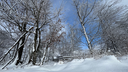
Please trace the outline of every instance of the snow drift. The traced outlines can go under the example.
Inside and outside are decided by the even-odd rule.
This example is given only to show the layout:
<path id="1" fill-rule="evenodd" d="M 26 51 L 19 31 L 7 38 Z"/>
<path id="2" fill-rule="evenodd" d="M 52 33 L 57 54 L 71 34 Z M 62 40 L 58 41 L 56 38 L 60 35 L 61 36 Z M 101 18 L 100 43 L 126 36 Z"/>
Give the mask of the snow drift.
<path id="1" fill-rule="evenodd" d="M 119 59 L 119 60 L 114 56 L 105 56 L 97 60 L 93 58 L 80 59 L 76 59 L 68 63 L 63 64 L 59 64 L 59 63 L 47 65 L 39 66 L 31 66 L 31 65 L 20 67 L 16 68 L 8 67 L 6 69 L 2 70 L 0 70 L 0 72 L 128 72 L 128 62 L 127 58 L 123 58 L 125 57 Z"/>

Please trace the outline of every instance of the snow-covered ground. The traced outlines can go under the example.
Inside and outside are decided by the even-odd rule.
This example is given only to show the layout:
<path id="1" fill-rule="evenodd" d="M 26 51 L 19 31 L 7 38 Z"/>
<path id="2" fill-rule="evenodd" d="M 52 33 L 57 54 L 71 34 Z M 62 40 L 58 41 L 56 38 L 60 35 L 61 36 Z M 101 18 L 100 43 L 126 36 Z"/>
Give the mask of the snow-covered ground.
<path id="1" fill-rule="evenodd" d="M 58 63 L 54 64 L 50 64 L 41 66 L 32 66 L 30 65 L 16 68 L 16 67 L 9 66 L 3 70 L 0 70 L 0 72 L 128 72 L 128 56 L 122 57 L 117 59 L 115 56 L 105 56 L 99 59 L 90 58 L 82 59 L 76 59 L 68 63 L 62 64 Z"/>

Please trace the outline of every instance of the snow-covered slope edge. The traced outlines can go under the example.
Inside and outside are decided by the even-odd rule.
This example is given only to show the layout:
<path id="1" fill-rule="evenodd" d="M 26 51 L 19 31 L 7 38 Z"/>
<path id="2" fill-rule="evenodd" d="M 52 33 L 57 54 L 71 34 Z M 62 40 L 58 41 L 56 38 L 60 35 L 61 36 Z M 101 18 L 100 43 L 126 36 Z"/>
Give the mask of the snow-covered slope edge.
<path id="1" fill-rule="evenodd" d="M 14 68 L 2 70 L 0 70 L 0 72 L 128 72 L 128 62 L 126 64 L 126 61 L 128 61 L 127 58 L 124 60 L 124 56 L 122 61 L 120 57 L 120 60 L 119 60 L 114 56 L 105 56 L 101 58 L 97 60 L 92 58 L 82 59 L 76 59 L 71 62 L 64 64 L 47 65 L 39 66 L 26 66 L 22 68 Z"/>

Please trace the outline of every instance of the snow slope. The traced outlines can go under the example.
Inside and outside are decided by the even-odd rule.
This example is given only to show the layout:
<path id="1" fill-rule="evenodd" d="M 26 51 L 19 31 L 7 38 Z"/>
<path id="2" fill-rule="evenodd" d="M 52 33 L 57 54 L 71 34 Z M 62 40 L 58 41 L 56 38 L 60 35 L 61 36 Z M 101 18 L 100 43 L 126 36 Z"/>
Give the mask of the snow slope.
<path id="1" fill-rule="evenodd" d="M 59 64 L 57 63 L 53 65 L 51 63 L 51 65 L 35 66 L 30 66 L 30 65 L 22 67 L 21 69 L 21 67 L 15 68 L 10 68 L 9 66 L 7 70 L 7 68 L 3 70 L 0 70 L 0 72 L 128 72 L 128 58 L 125 57 L 121 58 L 118 60 L 117 59 L 115 56 L 105 56 L 97 60 L 92 58 L 83 59 L 77 60 L 79 59 L 76 59 L 71 62 L 64 64 Z"/>

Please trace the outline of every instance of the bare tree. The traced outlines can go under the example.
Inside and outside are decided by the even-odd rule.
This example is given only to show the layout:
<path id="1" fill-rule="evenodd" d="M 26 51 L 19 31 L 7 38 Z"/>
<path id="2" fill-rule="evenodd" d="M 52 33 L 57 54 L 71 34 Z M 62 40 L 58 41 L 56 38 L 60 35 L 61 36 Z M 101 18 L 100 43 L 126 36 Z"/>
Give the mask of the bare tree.
<path id="1" fill-rule="evenodd" d="M 126 10 L 126 7 L 122 6 L 117 6 L 118 2 L 118 0 L 116 1 L 105 1 L 105 3 L 102 2 L 96 5 L 99 5 L 96 9 L 98 12 L 97 11 L 99 19 L 99 23 L 101 31 L 100 30 L 101 34 L 101 38 L 102 40 L 100 41 L 103 41 L 104 47 L 105 49 L 106 47 L 106 51 L 110 50 L 111 52 L 115 54 L 116 53 L 120 54 L 119 52 L 123 50 L 124 47 L 122 47 L 122 49 L 120 49 L 121 47 L 118 45 L 121 44 L 125 46 L 125 47 L 127 46 L 121 43 L 125 43 L 125 40 L 121 39 L 127 37 L 127 33 L 119 27 L 119 24 L 117 24 L 117 20 L 119 22 L 121 18 L 122 16 L 123 18 L 123 16 L 122 12 L 123 14 Z"/>
<path id="2" fill-rule="evenodd" d="M 91 20 L 90 16 L 93 12 L 93 10 L 96 4 L 96 0 L 94 0 L 91 4 L 90 1 L 86 0 L 87 1 L 82 0 L 84 1 L 74 0 L 73 1 L 74 5 L 77 12 L 77 15 L 80 23 L 83 29 L 84 34 L 87 42 L 87 45 L 89 49 L 91 54 L 93 53 L 92 50 L 91 37 L 90 39 L 87 33 L 87 26 L 88 28 L 87 23 L 88 25 L 90 21 L 96 18 L 94 17 L 93 16 Z"/>
<path id="3" fill-rule="evenodd" d="M 69 29 L 68 35 L 69 39 L 68 39 L 70 43 L 70 47 L 67 47 L 70 49 L 70 53 L 72 53 L 72 55 L 74 51 L 77 50 L 81 50 L 80 44 L 81 46 L 82 35 L 81 31 L 80 31 L 78 26 L 76 24 L 76 27 L 73 23 L 73 26 L 69 25 L 70 28 Z"/>
<path id="4" fill-rule="evenodd" d="M 57 48 L 57 44 L 61 41 L 65 34 L 64 30 L 63 32 L 64 25 L 63 27 L 62 22 L 60 18 L 57 18 L 57 20 L 51 22 L 50 26 L 49 27 L 49 32 L 47 34 L 43 43 L 45 43 L 46 47 L 45 45 L 45 49 L 43 57 L 41 62 L 42 62 L 43 65 L 44 61 L 45 57 L 46 59 L 46 55 L 48 51 L 48 48 L 52 49 L 54 55 L 54 49 L 56 48 Z M 54 47 L 55 43 L 56 44 L 55 48 Z"/>
<path id="5" fill-rule="evenodd" d="M 29 2 L 27 1 L 31 8 L 32 10 L 33 11 L 29 10 L 32 12 L 32 16 L 34 20 L 33 24 L 34 24 L 35 29 L 34 34 L 34 42 L 33 51 L 30 57 L 29 62 L 30 64 L 31 60 L 35 66 L 36 61 L 37 53 L 39 49 L 41 40 L 41 36 L 43 32 L 43 30 L 45 27 L 43 26 L 49 26 L 52 21 L 53 20 L 59 17 L 59 16 L 61 12 L 62 8 L 59 8 L 56 12 L 56 13 L 50 11 L 51 5 L 51 4 L 50 0 L 42 0 L 38 1 L 32 0 Z M 29 4 L 31 2 L 33 6 L 31 7 L 31 4 Z M 48 47 L 50 47 L 46 45 L 46 49 Z M 49 46 L 49 43 L 48 44 Z"/>
<path id="6" fill-rule="evenodd" d="M 5 26 L 9 26 L 8 27 L 7 31 L 8 29 L 12 30 L 11 29 L 15 30 L 15 32 L 18 31 L 19 36 L 23 35 L 24 36 L 19 39 L 21 40 L 16 43 L 18 51 L 18 59 L 16 63 L 17 66 L 18 64 L 22 62 L 21 61 L 23 53 L 24 47 L 25 49 L 25 44 L 28 38 L 30 38 L 29 36 L 32 32 L 31 38 L 33 38 L 31 42 L 32 42 L 32 46 L 33 45 L 31 49 L 32 49 L 32 53 L 31 51 L 28 63 L 32 62 L 35 66 L 36 62 L 37 53 L 38 51 L 41 43 L 41 36 L 44 31 L 43 30 L 47 27 L 45 26 L 49 26 L 53 19 L 57 19 L 55 18 L 59 17 L 60 13 L 62 9 L 63 8 L 58 9 L 58 11 L 56 11 L 56 13 L 50 11 L 51 7 L 51 3 L 50 0 L 21 0 L 22 1 L 18 0 L 2 0 L 4 1 L 0 1 L 1 5 L 0 3 L 0 13 L 1 11 L 0 17 L 1 21 L 7 25 Z M 33 29 L 28 33 L 27 29 L 28 30 L 31 27 L 33 27 Z M 22 34 L 26 33 L 25 34 L 25 35 Z M 17 41 L 16 39 L 15 41 Z M 1 25 L 2 27 L 2 24 Z M 14 28 L 15 27 L 17 28 Z"/>
<path id="7" fill-rule="evenodd" d="M 24 33 L 25 31 L 26 33 L 28 21 L 27 15 L 30 15 L 26 12 L 28 11 L 21 5 L 21 1 L 15 0 L 16 1 L 10 0 L 9 1 L 5 0 L 3 1 L 1 1 L 1 11 L 0 9 L 1 13 L 0 18 L 3 22 L 4 23 L 10 28 L 7 29 L 11 29 L 14 30 L 14 33 L 10 33 L 12 34 L 16 33 L 16 30 L 20 32 L 20 35 Z M 24 46 L 23 44 L 25 43 L 25 38 L 27 36 L 24 36 L 24 38 L 23 36 L 21 40 L 17 45 L 19 46 L 16 46 L 21 48 L 18 48 L 18 59 L 16 65 L 18 65 L 21 60 L 23 50 Z M 17 28 L 14 28 L 15 27 Z"/>

